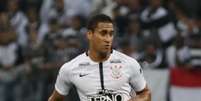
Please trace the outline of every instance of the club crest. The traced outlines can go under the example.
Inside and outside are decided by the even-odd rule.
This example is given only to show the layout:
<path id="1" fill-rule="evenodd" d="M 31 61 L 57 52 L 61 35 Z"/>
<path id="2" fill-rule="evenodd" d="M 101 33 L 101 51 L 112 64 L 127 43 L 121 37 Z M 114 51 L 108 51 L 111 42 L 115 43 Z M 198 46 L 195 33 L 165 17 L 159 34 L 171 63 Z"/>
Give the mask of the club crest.
<path id="1" fill-rule="evenodd" d="M 110 68 L 112 72 L 111 76 L 115 79 L 119 79 L 122 75 L 121 68 L 123 67 L 120 65 L 112 65 Z"/>

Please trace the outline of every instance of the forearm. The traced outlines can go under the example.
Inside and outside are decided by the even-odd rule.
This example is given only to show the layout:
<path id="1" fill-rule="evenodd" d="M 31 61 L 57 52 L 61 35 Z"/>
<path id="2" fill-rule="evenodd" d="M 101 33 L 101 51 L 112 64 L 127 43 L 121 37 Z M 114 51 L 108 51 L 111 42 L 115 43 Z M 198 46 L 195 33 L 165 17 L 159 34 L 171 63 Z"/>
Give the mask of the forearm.
<path id="1" fill-rule="evenodd" d="M 49 98 L 48 101 L 64 101 L 64 96 L 60 95 L 55 89 L 52 94 Z"/>
<path id="2" fill-rule="evenodd" d="M 129 101 L 151 101 L 151 92 L 148 88 L 147 86 L 143 91 L 139 92 L 137 92 L 137 95 L 131 98 Z"/>
<path id="3" fill-rule="evenodd" d="M 137 97 L 132 98 L 132 101 L 151 101 L 151 93 L 149 92 L 144 92 L 144 93 L 137 95 L 135 96 Z"/>
<path id="4" fill-rule="evenodd" d="M 63 101 L 63 99 L 61 98 L 57 98 L 50 96 L 52 97 L 49 97 L 48 101 Z"/>

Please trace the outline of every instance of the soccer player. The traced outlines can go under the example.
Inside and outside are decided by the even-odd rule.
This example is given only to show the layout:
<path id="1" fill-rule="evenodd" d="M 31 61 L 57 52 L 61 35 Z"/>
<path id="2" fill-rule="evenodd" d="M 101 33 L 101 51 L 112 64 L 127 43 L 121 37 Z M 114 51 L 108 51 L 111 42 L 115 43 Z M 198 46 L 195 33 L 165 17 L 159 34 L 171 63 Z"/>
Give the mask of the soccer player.
<path id="1" fill-rule="evenodd" d="M 89 47 L 88 51 L 80 55 L 68 62 L 63 65 L 60 70 L 55 85 L 55 89 L 50 97 L 48 101 L 64 101 L 64 96 L 67 95 L 72 85 L 75 85 L 76 88 L 81 101 L 151 101 L 151 94 L 146 82 L 144 78 L 142 70 L 138 62 L 134 59 L 124 54 L 112 49 L 112 43 L 114 35 L 114 26 L 113 22 L 111 18 L 103 14 L 98 15 L 94 16 L 89 20 L 87 28 L 88 28 L 87 37 L 89 41 Z"/>

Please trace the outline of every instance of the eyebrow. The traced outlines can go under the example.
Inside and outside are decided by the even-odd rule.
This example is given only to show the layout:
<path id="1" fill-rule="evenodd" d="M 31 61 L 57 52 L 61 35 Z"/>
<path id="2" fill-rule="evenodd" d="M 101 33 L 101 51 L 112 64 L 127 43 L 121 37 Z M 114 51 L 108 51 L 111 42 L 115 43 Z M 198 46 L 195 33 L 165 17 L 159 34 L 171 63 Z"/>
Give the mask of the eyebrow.
<path id="1" fill-rule="evenodd" d="M 102 29 L 97 30 L 101 32 L 103 31 L 112 32 L 114 32 L 114 30 L 110 30 Z"/>

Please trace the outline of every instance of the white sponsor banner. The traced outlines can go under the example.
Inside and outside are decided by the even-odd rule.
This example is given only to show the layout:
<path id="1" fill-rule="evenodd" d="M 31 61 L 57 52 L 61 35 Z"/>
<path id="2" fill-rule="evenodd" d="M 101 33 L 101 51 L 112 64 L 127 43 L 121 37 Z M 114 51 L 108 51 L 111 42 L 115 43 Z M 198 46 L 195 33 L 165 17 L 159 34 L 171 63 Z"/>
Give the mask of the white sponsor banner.
<path id="1" fill-rule="evenodd" d="M 167 90 L 169 78 L 169 70 L 164 69 L 162 70 L 153 70 L 148 69 L 144 70 L 144 75 L 147 81 L 152 93 L 152 101 L 166 101 L 167 97 Z"/>
<path id="2" fill-rule="evenodd" d="M 184 87 L 172 86 L 171 85 L 170 92 L 170 97 L 171 101 L 201 101 L 201 87 L 197 88 Z"/>

